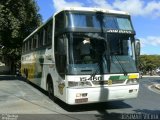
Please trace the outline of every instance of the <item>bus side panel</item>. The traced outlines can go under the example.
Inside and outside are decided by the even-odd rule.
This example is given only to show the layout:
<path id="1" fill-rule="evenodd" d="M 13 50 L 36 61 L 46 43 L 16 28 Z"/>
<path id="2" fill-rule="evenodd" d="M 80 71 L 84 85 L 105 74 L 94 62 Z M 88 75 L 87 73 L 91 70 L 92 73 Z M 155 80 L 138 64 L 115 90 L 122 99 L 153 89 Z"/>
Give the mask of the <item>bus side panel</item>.
<path id="1" fill-rule="evenodd" d="M 39 86 L 41 86 L 41 82 L 43 70 L 44 58 L 44 56 L 45 50 L 41 49 L 43 50 L 36 51 L 29 54 L 27 54 L 22 56 L 21 69 L 22 76 L 25 76 L 23 77 L 27 76 L 27 79 L 33 83 Z"/>
<path id="2" fill-rule="evenodd" d="M 24 55 L 22 55 L 21 64 L 21 73 L 23 77 L 27 77 L 27 79 L 32 81 L 34 78 L 35 70 L 36 60 L 35 56 L 35 52 L 32 53 Z"/>
<path id="3" fill-rule="evenodd" d="M 43 70 L 44 56 L 44 51 L 45 51 L 43 48 L 42 50 L 36 51 L 36 62 L 35 67 L 34 80 L 33 81 L 36 85 L 41 86 L 41 82 Z"/>
<path id="4" fill-rule="evenodd" d="M 55 64 L 52 59 L 52 49 L 46 49 L 45 53 L 44 54 L 44 59 L 43 66 L 42 70 L 43 70 L 42 74 L 41 87 L 45 90 L 47 90 L 46 85 L 47 87 L 47 77 L 50 76 L 51 76 L 52 80 L 53 84 L 54 83 L 54 79 L 55 79 L 53 76 L 54 73 L 55 75 Z"/>
<path id="5" fill-rule="evenodd" d="M 47 90 L 46 85 L 47 87 L 46 83 L 47 85 L 47 76 L 51 76 L 53 85 L 54 85 L 54 95 L 63 101 L 66 102 L 66 97 L 65 86 L 66 88 L 65 84 L 65 80 L 62 79 L 58 73 L 56 69 L 56 66 L 54 58 L 53 49 L 46 49 L 46 50 L 44 54 L 43 72 L 42 73 L 41 88 L 44 88 L 42 89 Z"/>

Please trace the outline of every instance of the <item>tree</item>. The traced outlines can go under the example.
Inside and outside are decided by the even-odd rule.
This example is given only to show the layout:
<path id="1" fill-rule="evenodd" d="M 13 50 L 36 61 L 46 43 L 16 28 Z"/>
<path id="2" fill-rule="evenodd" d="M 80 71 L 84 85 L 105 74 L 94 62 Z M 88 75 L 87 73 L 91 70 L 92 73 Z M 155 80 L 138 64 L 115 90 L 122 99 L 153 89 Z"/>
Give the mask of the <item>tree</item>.
<path id="1" fill-rule="evenodd" d="M 160 55 L 141 55 L 140 58 L 140 70 L 142 70 L 145 74 L 147 70 L 148 71 L 154 70 L 159 67 L 160 67 Z"/>
<path id="2" fill-rule="evenodd" d="M 39 11 L 37 4 L 34 0 L 1 0 L 0 3 L 0 45 L 4 46 L 3 53 L 5 56 L 13 61 L 17 61 L 20 57 L 21 53 L 22 42 L 24 39 L 26 37 L 36 28 L 41 24 L 41 15 L 38 14 L 38 9 Z"/>

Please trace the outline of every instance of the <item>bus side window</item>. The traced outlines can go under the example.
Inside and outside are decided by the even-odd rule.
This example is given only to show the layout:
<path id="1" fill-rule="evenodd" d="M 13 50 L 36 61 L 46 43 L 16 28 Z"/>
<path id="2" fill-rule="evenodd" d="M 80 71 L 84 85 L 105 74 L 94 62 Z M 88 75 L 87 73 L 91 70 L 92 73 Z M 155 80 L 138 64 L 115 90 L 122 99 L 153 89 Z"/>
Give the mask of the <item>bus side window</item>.
<path id="1" fill-rule="evenodd" d="M 33 49 L 34 49 L 38 47 L 37 41 L 39 41 L 37 39 L 38 37 L 36 33 L 33 37 Z"/>
<path id="2" fill-rule="evenodd" d="M 47 27 L 45 27 L 44 30 L 44 45 L 47 45 Z"/>
<path id="3" fill-rule="evenodd" d="M 66 41 L 68 41 L 64 38 L 66 38 L 65 36 L 61 34 L 64 27 L 64 13 L 62 12 L 60 13 L 59 14 L 55 16 L 55 29 L 54 27 L 55 35 L 55 45 L 54 43 L 55 52 L 56 68 L 60 76 L 64 79 L 66 70 L 66 64 L 67 62 L 66 57 L 67 59 L 66 55 L 67 47 L 66 49 L 67 43 Z"/>
<path id="4" fill-rule="evenodd" d="M 66 44 L 66 39 L 63 38 L 65 37 L 59 37 L 55 39 L 55 52 L 56 66 L 58 72 L 61 77 L 64 78 L 65 77 L 66 67 L 66 49 L 67 51 Z"/>
<path id="5" fill-rule="evenodd" d="M 46 45 L 45 40 L 46 32 L 45 28 L 43 28 L 43 46 Z"/>
<path id="6" fill-rule="evenodd" d="M 31 50 L 33 50 L 33 38 L 31 36 L 30 40 L 31 38 Z"/>
<path id="7" fill-rule="evenodd" d="M 27 52 L 27 41 L 25 41 L 25 52 Z"/>
<path id="8" fill-rule="evenodd" d="M 31 49 L 32 43 L 31 39 L 32 41 L 31 37 L 28 41 L 29 43 L 29 52 Z"/>
<path id="9" fill-rule="evenodd" d="M 57 34 L 61 33 L 65 26 L 65 17 L 63 12 L 59 13 L 59 14 L 55 16 L 55 35 L 59 35 Z"/>
<path id="10" fill-rule="evenodd" d="M 42 47 L 43 43 L 43 31 L 41 29 L 38 34 L 38 47 Z"/>
<path id="11" fill-rule="evenodd" d="M 29 41 L 27 39 L 26 44 L 26 51 L 30 50 L 29 49 Z"/>
<path id="12" fill-rule="evenodd" d="M 47 44 L 50 44 L 52 40 L 52 23 L 49 23 L 48 26 L 47 30 L 48 28 L 47 32 L 48 30 L 48 35 Z"/>
<path id="13" fill-rule="evenodd" d="M 52 40 L 52 22 L 48 24 L 47 25 L 44 29 L 44 44 L 47 45 L 51 44 Z"/>

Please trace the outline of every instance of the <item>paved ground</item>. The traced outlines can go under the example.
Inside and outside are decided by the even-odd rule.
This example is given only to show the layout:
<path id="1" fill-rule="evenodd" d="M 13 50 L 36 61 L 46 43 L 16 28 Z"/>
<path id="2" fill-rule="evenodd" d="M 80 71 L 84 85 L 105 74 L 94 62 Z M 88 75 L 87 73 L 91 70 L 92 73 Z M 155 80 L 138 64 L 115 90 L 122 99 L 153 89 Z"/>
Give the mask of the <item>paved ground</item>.
<path id="1" fill-rule="evenodd" d="M 0 78 L 0 120 L 27 120 L 33 120 L 37 119 L 42 120 L 79 120 L 115 120 L 122 119 L 120 120 L 135 119 L 139 119 L 148 120 L 152 119 L 159 120 L 160 118 L 160 90 L 155 89 L 154 84 L 160 84 L 160 78 L 144 78 L 140 80 L 140 90 L 139 95 L 137 99 L 131 99 L 122 101 L 118 101 L 96 104 L 83 105 L 73 106 L 69 106 L 59 100 L 56 104 L 49 99 L 45 92 L 40 90 L 29 84 L 25 82 L 9 76 L 4 80 L 2 75 Z"/>
<path id="2" fill-rule="evenodd" d="M 153 89 L 155 89 L 160 90 L 160 83 L 159 82 L 154 84 L 153 83 L 153 87 L 152 85 Z M 149 76 L 145 75 L 145 76 L 142 77 L 145 78 L 155 78 L 153 79 L 157 78 L 160 78 L 160 76 L 159 75 L 153 76 Z"/>
<path id="3" fill-rule="evenodd" d="M 29 84 L 23 81 L 17 80 L 3 80 L 5 81 L 0 81 L 0 113 L 9 113 L 26 114 L 33 114 L 31 113 L 40 114 L 46 114 L 44 113 L 51 114 L 56 114 L 56 109 L 59 109 L 56 104 L 53 104 L 53 100 L 52 102 L 46 95 Z M 54 109 L 51 108 L 53 107 Z"/>

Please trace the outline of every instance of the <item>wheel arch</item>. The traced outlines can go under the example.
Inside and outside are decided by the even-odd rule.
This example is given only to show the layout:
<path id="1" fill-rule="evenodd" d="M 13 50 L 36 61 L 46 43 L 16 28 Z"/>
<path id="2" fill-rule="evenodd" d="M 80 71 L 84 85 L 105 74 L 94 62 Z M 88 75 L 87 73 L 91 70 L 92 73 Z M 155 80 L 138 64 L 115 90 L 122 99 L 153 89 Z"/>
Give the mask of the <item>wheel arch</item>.
<path id="1" fill-rule="evenodd" d="M 46 88 L 47 88 L 48 95 L 51 100 L 56 101 L 57 98 L 55 97 L 55 88 L 54 88 L 54 82 L 53 82 L 52 76 L 49 74 L 47 75 L 47 80 L 46 80 Z M 52 88 L 52 90 L 51 89 L 49 89 L 50 87 Z M 51 84 L 53 84 L 51 85 Z M 52 86 L 52 87 L 51 87 Z M 50 90 L 51 90 L 51 91 Z M 50 92 L 49 91 L 50 91 Z"/>
<path id="2" fill-rule="evenodd" d="M 54 87 L 54 85 L 53 80 L 51 74 L 48 74 L 46 78 L 46 89 L 47 91 L 47 86 L 49 81 L 51 81 L 53 85 L 53 89 Z"/>

